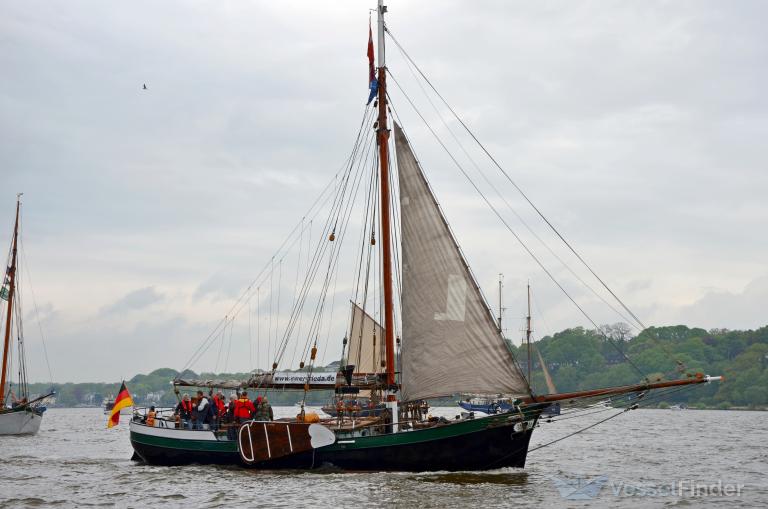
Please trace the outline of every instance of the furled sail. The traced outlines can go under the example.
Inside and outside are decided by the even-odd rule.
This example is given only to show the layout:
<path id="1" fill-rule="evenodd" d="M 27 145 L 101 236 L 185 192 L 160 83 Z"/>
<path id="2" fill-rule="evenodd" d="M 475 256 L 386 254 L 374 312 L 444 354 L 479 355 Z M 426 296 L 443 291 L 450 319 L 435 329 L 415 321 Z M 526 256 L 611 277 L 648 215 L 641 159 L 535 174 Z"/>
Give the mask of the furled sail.
<path id="1" fill-rule="evenodd" d="M 539 349 L 534 346 L 544 375 L 546 384 L 548 389 L 548 394 L 557 394 L 557 390 L 551 376 L 546 364 L 541 354 Z"/>
<path id="2" fill-rule="evenodd" d="M 420 167 L 400 127 L 394 124 L 399 180 L 401 217 L 402 269 L 402 400 L 425 399 L 459 393 L 502 394 L 513 396 L 530 396 L 527 383 L 499 332 Z"/>
<path id="3" fill-rule="evenodd" d="M 351 314 L 349 340 L 349 351 L 346 363 L 356 365 L 355 371 L 359 373 L 376 373 L 381 371 L 381 362 L 385 357 L 383 328 L 374 319 L 355 303 L 351 302 L 352 307 Z"/>

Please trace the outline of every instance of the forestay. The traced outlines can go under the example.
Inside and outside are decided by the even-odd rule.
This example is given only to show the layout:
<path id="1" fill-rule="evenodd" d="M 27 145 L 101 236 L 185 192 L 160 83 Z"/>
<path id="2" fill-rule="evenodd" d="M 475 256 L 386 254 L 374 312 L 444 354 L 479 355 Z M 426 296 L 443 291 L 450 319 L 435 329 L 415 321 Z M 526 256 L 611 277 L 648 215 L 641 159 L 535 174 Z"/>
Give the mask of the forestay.
<path id="1" fill-rule="evenodd" d="M 394 124 L 400 190 L 402 250 L 402 323 L 403 332 L 402 362 L 402 400 L 425 399 L 459 393 L 507 394 L 513 396 L 529 396 L 528 385 L 500 334 L 423 174 L 400 127 Z"/>

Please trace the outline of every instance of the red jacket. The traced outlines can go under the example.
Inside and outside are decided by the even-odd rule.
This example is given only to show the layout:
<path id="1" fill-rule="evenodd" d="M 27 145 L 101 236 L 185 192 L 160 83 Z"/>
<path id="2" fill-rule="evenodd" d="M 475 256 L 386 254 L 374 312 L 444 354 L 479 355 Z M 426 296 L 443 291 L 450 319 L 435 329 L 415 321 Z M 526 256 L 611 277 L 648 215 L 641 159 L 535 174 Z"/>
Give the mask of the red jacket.
<path id="1" fill-rule="evenodd" d="M 180 415 L 182 419 L 188 419 L 191 417 L 191 413 L 193 408 L 192 402 L 188 400 L 181 400 L 176 408 L 176 412 Z"/>
<path id="2" fill-rule="evenodd" d="M 241 398 L 236 400 L 234 414 L 236 418 L 241 419 L 247 419 L 251 418 L 252 414 L 255 410 L 253 403 L 247 398 Z"/>
<path id="3" fill-rule="evenodd" d="M 225 404 L 222 400 L 217 397 L 219 396 L 214 396 L 213 401 L 217 409 L 217 413 L 220 418 L 224 413 L 225 408 Z"/>

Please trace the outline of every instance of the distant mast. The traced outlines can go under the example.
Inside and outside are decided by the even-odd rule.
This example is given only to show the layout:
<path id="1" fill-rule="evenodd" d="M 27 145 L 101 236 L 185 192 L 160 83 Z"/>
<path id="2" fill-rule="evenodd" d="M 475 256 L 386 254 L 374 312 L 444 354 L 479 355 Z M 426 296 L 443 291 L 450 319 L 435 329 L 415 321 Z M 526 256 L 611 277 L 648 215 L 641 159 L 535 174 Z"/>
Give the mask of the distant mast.
<path id="1" fill-rule="evenodd" d="M 532 383 L 531 376 L 532 369 L 531 348 L 531 336 L 532 332 L 531 323 L 531 302 L 530 283 L 527 286 L 527 306 L 526 329 L 527 357 L 527 376 L 529 383 Z"/>
<path id="2" fill-rule="evenodd" d="M 6 270 L 9 281 L 9 286 L 7 312 L 2 364 L 2 373 L 0 379 L 0 409 L 5 408 L 5 398 L 6 390 L 8 357 L 10 345 L 10 339 L 12 324 L 13 301 L 15 292 L 15 277 L 17 261 L 17 245 L 20 203 L 20 198 L 21 194 L 17 194 L 17 205 L 12 247 L 12 258 L 10 267 Z"/>
<path id="3" fill-rule="evenodd" d="M 378 105 L 377 140 L 379 147 L 379 168 L 380 172 L 381 206 L 380 214 L 381 220 L 381 240 L 383 291 L 384 295 L 384 327 L 386 351 L 386 374 L 388 389 L 395 385 L 395 370 L 394 327 L 392 273 L 390 201 L 388 146 L 389 132 L 387 118 L 385 45 L 385 32 L 384 15 L 387 9 L 382 0 L 378 0 Z M 388 401 L 397 401 L 393 393 L 388 395 Z"/>
<path id="4" fill-rule="evenodd" d="M 502 317 L 503 313 L 502 300 L 503 276 L 502 272 L 499 274 L 498 289 L 499 302 L 498 325 L 499 333 L 503 338 Z"/>

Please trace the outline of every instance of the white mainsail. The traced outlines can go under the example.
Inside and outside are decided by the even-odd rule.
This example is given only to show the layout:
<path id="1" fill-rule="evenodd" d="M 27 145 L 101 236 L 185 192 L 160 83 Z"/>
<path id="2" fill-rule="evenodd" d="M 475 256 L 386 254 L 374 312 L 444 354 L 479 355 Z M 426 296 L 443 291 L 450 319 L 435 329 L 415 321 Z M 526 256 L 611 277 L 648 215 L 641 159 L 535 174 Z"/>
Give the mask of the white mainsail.
<path id="1" fill-rule="evenodd" d="M 400 188 L 402 263 L 402 399 L 407 400 L 425 399 L 458 393 L 501 394 L 516 396 L 530 396 L 528 385 L 499 332 L 420 167 L 400 127 L 396 123 L 394 127 Z"/>
<path id="2" fill-rule="evenodd" d="M 383 330 L 378 322 L 355 303 L 351 302 L 352 307 L 351 314 L 349 340 L 349 351 L 346 363 L 356 365 L 355 371 L 359 373 L 378 373 L 381 369 L 381 361 L 385 359 L 385 349 Z"/>

